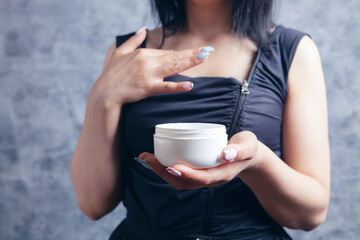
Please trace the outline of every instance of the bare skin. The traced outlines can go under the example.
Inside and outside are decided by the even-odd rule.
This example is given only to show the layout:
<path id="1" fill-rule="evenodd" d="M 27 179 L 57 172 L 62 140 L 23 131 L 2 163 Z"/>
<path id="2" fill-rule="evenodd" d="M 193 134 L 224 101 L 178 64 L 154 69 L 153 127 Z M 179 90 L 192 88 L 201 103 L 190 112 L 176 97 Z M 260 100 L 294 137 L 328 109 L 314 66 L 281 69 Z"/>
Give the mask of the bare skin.
<path id="1" fill-rule="evenodd" d="M 312 230 L 324 221 L 328 210 L 330 190 L 330 158 L 328 137 L 326 91 L 320 58 L 316 45 L 309 37 L 304 37 L 300 42 L 292 63 L 289 74 L 289 89 L 283 117 L 283 159 L 279 158 L 251 132 L 239 132 L 232 137 L 223 152 L 224 162 L 219 166 L 211 169 L 197 170 L 178 164 L 169 169 L 164 168 L 151 153 L 143 153 L 138 156 L 153 166 L 154 172 L 177 189 L 192 189 L 217 186 L 239 176 L 253 191 L 268 214 L 281 225 L 296 229 Z M 157 83 L 145 84 L 144 78 L 133 86 L 125 80 L 118 82 L 131 72 L 132 65 L 137 61 L 135 48 L 145 36 L 139 37 L 121 50 L 114 51 L 114 45 L 109 51 L 103 73 L 94 85 L 89 96 L 87 111 L 81 136 L 72 161 L 71 172 L 80 207 L 91 219 L 97 219 L 109 212 L 118 204 L 121 198 L 117 197 L 120 185 L 117 164 L 114 153 L 115 134 L 122 104 L 126 102 L 135 101 L 166 90 L 171 92 L 184 91 L 180 83 L 167 88 L 161 87 L 163 83 L 160 79 L 161 74 L 151 80 Z M 236 41 L 228 28 L 229 1 L 220 0 L 204 1 L 188 0 L 188 23 L 184 31 L 166 40 L 163 49 L 173 49 L 178 51 L 208 45 L 215 46 L 215 52 L 207 61 L 189 65 L 177 72 L 190 76 L 234 76 L 240 81 L 246 79 L 252 66 L 256 45 L 246 38 Z M 149 33 L 147 47 L 156 48 L 160 42 L 159 28 Z M 150 52 L 142 55 L 145 59 L 152 57 L 164 50 L 145 49 Z M 229 161 L 227 152 L 231 149 L 235 150 L 237 155 Z M 143 67 L 147 64 L 140 66 L 144 72 L 149 72 L 162 68 Z M 116 90 L 120 83 L 127 91 Z M 167 70 L 157 70 L 159 73 Z"/>

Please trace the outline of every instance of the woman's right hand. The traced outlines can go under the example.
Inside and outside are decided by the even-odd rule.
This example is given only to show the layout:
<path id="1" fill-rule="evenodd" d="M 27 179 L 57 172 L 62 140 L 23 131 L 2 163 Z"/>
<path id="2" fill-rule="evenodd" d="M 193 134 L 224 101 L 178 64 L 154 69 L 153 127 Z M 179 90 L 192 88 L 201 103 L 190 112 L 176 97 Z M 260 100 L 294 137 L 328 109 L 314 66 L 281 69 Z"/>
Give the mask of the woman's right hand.
<path id="1" fill-rule="evenodd" d="M 203 52 L 198 48 L 180 51 L 141 48 L 143 49 L 136 49 L 144 40 L 146 36 L 145 28 L 142 28 L 133 36 L 117 48 L 113 50 L 104 66 L 102 73 L 95 83 L 92 89 L 92 97 L 95 93 L 95 98 L 100 99 L 112 105 L 119 106 L 125 103 L 133 102 L 162 93 L 172 93 L 189 91 L 194 85 L 190 82 L 177 82 L 163 81 L 164 77 L 173 75 L 204 62 L 209 54 L 209 52 Z"/>
<path id="2" fill-rule="evenodd" d="M 179 83 L 163 81 L 164 77 L 175 74 L 205 61 L 208 52 L 201 53 L 201 48 L 181 51 L 172 51 L 153 49 L 135 49 L 145 40 L 146 32 L 144 28 L 116 49 L 114 45 L 109 49 L 102 73 L 91 89 L 88 99 L 84 122 L 78 143 L 73 156 L 71 166 L 71 175 L 79 206 L 82 211 L 91 219 L 98 219 L 114 209 L 122 198 L 121 160 L 126 151 L 123 147 L 121 135 L 118 131 L 121 114 L 121 106 L 125 103 L 133 102 L 161 93 L 185 92 L 192 88 L 191 82 L 185 82 Z M 205 56 L 202 60 L 197 59 L 198 54 Z"/>

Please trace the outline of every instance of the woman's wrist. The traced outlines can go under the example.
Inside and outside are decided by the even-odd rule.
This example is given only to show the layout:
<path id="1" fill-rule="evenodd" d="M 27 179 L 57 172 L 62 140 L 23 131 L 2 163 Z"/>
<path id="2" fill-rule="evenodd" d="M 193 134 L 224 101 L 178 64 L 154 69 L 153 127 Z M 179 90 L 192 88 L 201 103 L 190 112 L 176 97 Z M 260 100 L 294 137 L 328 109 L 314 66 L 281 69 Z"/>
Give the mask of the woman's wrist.
<path id="1" fill-rule="evenodd" d="M 105 110 L 118 109 L 123 105 L 123 101 L 121 97 L 117 95 L 117 99 L 116 99 L 111 98 L 112 94 L 109 94 L 107 89 L 101 85 L 101 83 L 97 81 L 98 82 L 95 82 L 90 91 L 88 98 L 88 105 L 104 108 Z"/>

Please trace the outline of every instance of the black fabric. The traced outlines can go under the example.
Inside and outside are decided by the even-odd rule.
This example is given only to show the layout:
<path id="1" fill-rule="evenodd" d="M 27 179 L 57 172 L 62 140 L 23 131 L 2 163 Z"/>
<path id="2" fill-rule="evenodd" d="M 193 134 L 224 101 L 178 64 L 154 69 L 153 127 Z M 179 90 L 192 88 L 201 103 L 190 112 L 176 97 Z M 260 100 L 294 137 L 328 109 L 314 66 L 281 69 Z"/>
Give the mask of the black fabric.
<path id="1" fill-rule="evenodd" d="M 242 85 L 237 79 L 222 77 L 197 77 L 193 78 L 178 74 L 164 79 L 164 81 L 173 81 L 178 82 L 190 79 L 194 84 L 194 88 L 190 92 L 170 94 L 162 94 L 136 102 L 123 105 L 122 113 L 122 131 L 129 157 L 122 160 L 127 167 L 125 182 L 124 204 L 127 209 L 126 227 L 116 233 L 126 232 L 136 234 L 138 238 L 124 237 L 120 239 L 159 239 L 159 234 L 165 238 L 179 236 L 182 240 L 199 236 L 203 239 L 290 239 L 281 227 L 271 219 L 263 209 L 253 193 L 238 177 L 227 183 L 215 188 L 207 188 L 178 191 L 150 170 L 146 169 L 133 159 L 143 152 L 153 152 L 153 135 L 156 124 L 175 122 L 205 122 L 222 124 L 226 126 L 228 132 L 233 122 L 236 126 L 236 132 L 247 130 L 254 132 L 258 138 L 281 158 L 282 115 L 288 89 L 288 72 L 299 41 L 306 34 L 278 25 L 270 38 L 270 48 L 258 50 L 258 61 L 254 64 L 252 77 L 249 88 L 250 94 L 246 95 L 243 108 L 238 119 L 233 118 L 238 105 Z M 134 33 L 116 37 L 118 47 Z M 115 230 L 111 239 L 117 239 Z M 145 41 L 140 47 L 147 47 Z"/>
<path id="2" fill-rule="evenodd" d="M 133 230 L 135 228 L 138 230 L 135 232 L 130 232 L 128 225 L 131 224 L 137 224 L 129 219 L 126 219 L 116 228 L 110 237 L 110 240 L 170 240 L 168 239 L 175 240 L 256 240 L 292 240 L 283 229 L 279 227 L 276 231 L 266 232 L 258 232 L 250 235 L 244 232 L 241 236 L 233 237 L 219 237 L 209 236 L 194 234 L 190 234 L 185 236 L 181 236 L 172 234 L 165 233 L 149 227 L 141 225 L 132 226 Z"/>

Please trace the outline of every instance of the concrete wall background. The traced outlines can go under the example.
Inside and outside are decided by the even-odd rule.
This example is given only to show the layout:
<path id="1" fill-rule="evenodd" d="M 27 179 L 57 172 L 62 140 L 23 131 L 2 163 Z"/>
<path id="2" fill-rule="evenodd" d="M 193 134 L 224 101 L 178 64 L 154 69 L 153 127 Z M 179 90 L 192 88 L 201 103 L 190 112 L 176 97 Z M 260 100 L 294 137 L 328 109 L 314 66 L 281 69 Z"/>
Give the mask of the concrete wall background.
<path id="1" fill-rule="evenodd" d="M 70 160 L 79 136 L 85 111 L 87 95 L 90 88 L 99 75 L 107 48 L 113 43 L 115 35 L 122 34 L 135 30 L 145 24 L 150 28 L 155 27 L 147 0 L 130 1 L 122 0 L 97 1 L 93 0 L 54 1 L 38 0 L 0 0 L 0 239 L 8 240 L 23 239 L 33 240 L 50 239 L 106 239 L 124 216 L 126 210 L 120 205 L 115 211 L 96 222 L 90 221 L 78 210 L 69 174 Z M 360 73 L 359 69 L 360 51 L 360 0 L 341 1 L 333 0 L 304 0 L 296 1 L 284 0 L 277 4 L 276 22 L 291 27 L 310 33 L 320 49 L 327 85 L 332 163 L 332 187 L 331 204 L 326 222 L 315 230 L 309 233 L 298 231 L 288 231 L 296 239 L 356 239 L 360 234 L 360 93 Z"/>

